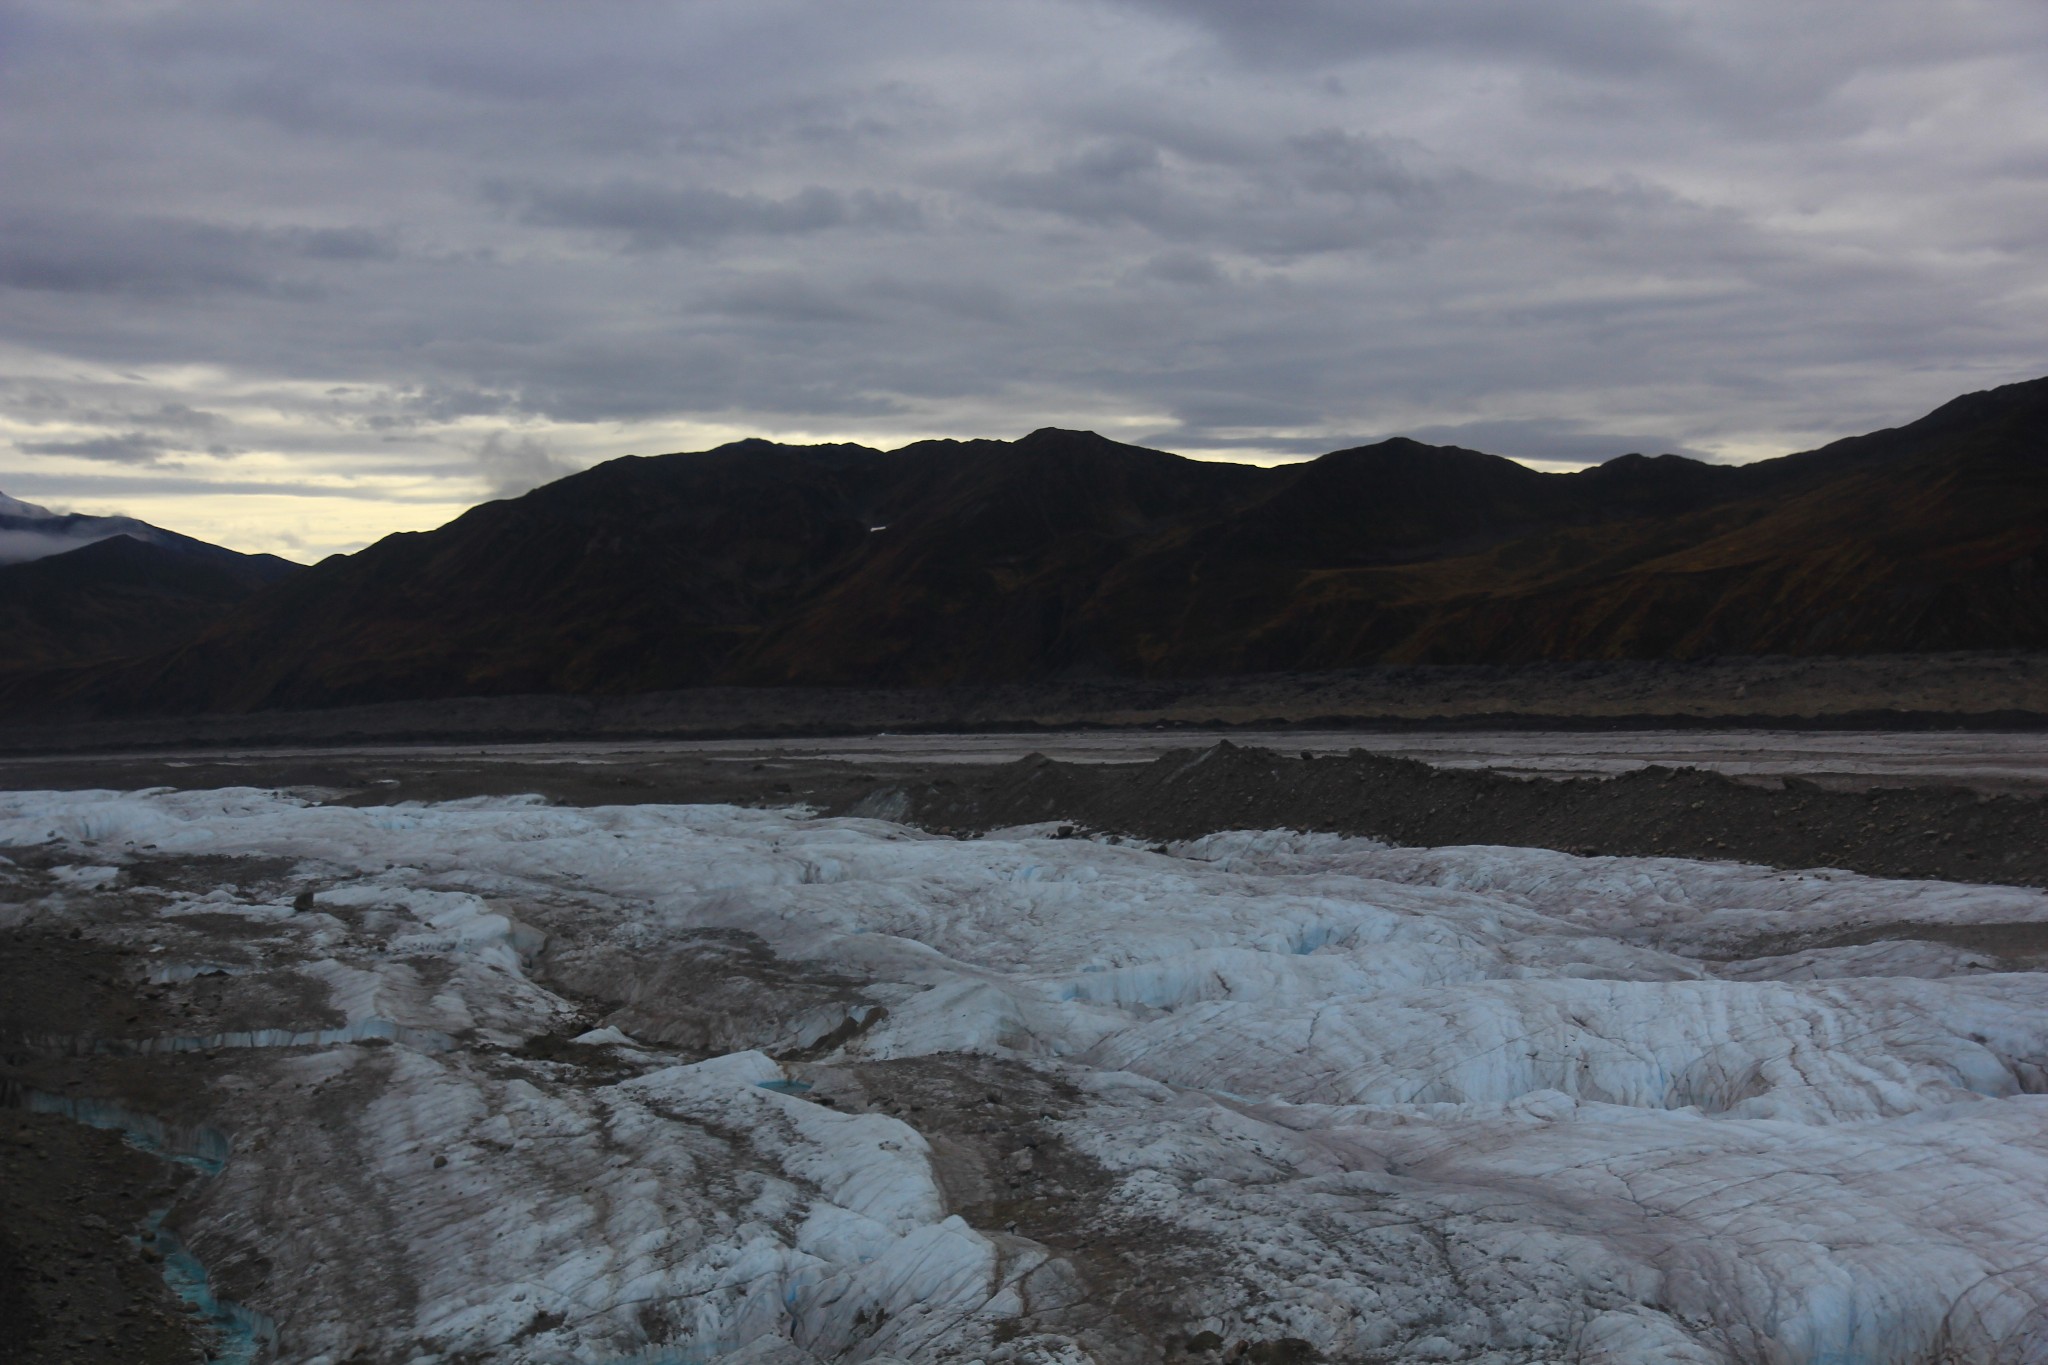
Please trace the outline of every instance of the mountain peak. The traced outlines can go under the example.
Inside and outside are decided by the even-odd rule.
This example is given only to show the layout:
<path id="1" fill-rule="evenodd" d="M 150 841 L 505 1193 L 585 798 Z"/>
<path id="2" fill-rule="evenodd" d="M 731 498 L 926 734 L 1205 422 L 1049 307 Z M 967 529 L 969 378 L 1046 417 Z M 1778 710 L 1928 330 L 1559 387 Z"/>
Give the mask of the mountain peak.
<path id="1" fill-rule="evenodd" d="M 1059 445 L 1102 445 L 1106 446 L 1119 444 L 1092 430 L 1080 429 L 1068 429 L 1049 426 L 1034 430 L 1012 443 L 1025 448 Z"/>
<path id="2" fill-rule="evenodd" d="M 1587 473 L 1603 471 L 1610 476 L 1643 477 L 1674 474 L 1687 475 L 1703 470 L 1732 468 L 1674 453 L 1650 455 L 1639 452 L 1632 452 L 1603 461 L 1578 472 Z"/>
<path id="3" fill-rule="evenodd" d="M 591 470 L 448 523 L 327 561 L 237 605 L 172 652 L 0 684 L 0 713 L 254 709 L 523 693 L 615 693 L 713 686 L 980 686 L 1085 677 L 1170 678 L 1417 664 L 1577 661 L 1743 654 L 2048 648 L 2047 550 L 2048 476 L 2040 470 L 2048 391 L 2022 386 L 1948 406 L 1942 416 L 1803 454 L 1734 467 L 1640 453 L 1571 474 L 1546 474 L 1497 455 L 1399 437 L 1276 468 L 1198 461 L 1079 430 L 1045 426 L 1013 441 L 919 442 L 897 451 L 754 443 Z M 19 579 L 39 611 L 44 579 L 141 556 L 124 543 Z M 52 537 L 78 517 L 0 527 L 0 540 Z"/>
<path id="4" fill-rule="evenodd" d="M 55 519 L 59 515 L 44 507 L 19 500 L 0 493 L 0 516 L 12 517 L 31 520 Z"/>

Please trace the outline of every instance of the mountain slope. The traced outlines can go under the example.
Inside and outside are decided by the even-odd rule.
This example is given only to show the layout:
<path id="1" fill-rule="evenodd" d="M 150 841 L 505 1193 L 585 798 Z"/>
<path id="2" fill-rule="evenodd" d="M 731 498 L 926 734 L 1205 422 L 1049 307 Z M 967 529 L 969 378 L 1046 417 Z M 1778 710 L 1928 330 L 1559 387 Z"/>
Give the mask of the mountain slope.
<path id="1" fill-rule="evenodd" d="M 516 692 L 621 693 L 714 683 L 976 683 L 1101 674 L 1163 676 L 1342 667 L 1385 661 L 1468 662 L 2048 647 L 2048 379 L 1966 396 L 1907 426 L 1744 467 L 1632 456 L 1572 475 L 1542 474 L 1495 456 L 1397 439 L 1274 470 L 1196 462 L 1078 432 L 1044 429 L 1018 441 L 924 442 L 896 451 L 744 442 L 703 453 L 615 461 L 509 501 L 482 505 L 435 532 L 390 537 L 355 556 L 330 560 L 247 602 L 197 640 L 142 660 L 16 679 L 0 689 L 0 708 L 89 712 L 232 710 Z"/>
<path id="2" fill-rule="evenodd" d="M 855 683 L 882 677 L 906 683 L 980 682 L 1127 668 L 1119 643 L 1093 630 L 1085 609 L 1118 567 L 1233 514 L 1270 485 L 1270 472 L 1246 466 L 1197 462 L 1108 440 L 1093 433 L 1045 429 L 1014 442 L 924 442 L 887 458 L 888 521 L 821 577 L 800 608 L 766 626 L 723 670 L 724 677 L 754 683 L 793 681 Z"/>
<path id="3" fill-rule="evenodd" d="M 1692 657 L 1721 654 L 1836 654 L 2048 647 L 2048 382 L 2036 381 L 1961 399 L 1906 427 L 1731 471 L 1756 493 L 1673 517 L 1649 518 L 1592 532 L 1570 529 L 1522 539 L 1485 554 L 1388 571 L 1310 575 L 1249 646 L 1239 668 L 1276 656 L 1305 668 L 1366 655 L 1393 663 Z"/>
<path id="4" fill-rule="evenodd" d="M 708 455 L 616 460 L 515 500 L 483 504 L 434 532 L 395 534 L 352 556 L 331 558 L 263 596 L 197 642 L 121 669 L 42 685 L 167 710 L 201 710 L 524 691 L 630 691 L 708 681 L 715 663 L 827 563 L 869 534 L 859 474 L 880 455 L 855 447 L 794 450 L 746 442 Z"/>
<path id="5" fill-rule="evenodd" d="M 251 557 L 157 527 L 133 517 L 61 513 L 0 494 L 0 566 L 32 562 L 121 535 L 152 545 L 180 548 L 198 555 L 210 555 L 225 562 Z M 272 556 L 258 556 L 280 565 L 288 563 Z"/>
<path id="6" fill-rule="evenodd" d="M 151 542 L 123 534 L 92 541 L 58 554 L 0 566 L 0 636 L 7 644 L 0 667 L 17 670 L 134 656 L 169 648 L 192 638 L 269 585 L 290 576 L 300 567 L 275 557 L 243 555 L 169 533 Z"/>

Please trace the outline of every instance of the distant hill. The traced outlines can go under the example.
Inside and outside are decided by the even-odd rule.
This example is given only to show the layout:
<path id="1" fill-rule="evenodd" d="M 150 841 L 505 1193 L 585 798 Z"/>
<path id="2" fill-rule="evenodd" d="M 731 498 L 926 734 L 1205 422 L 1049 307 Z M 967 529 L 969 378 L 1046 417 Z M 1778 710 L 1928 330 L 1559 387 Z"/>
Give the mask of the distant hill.
<path id="1" fill-rule="evenodd" d="M 275 556 L 242 554 L 132 519 L 57 514 L 0 494 L 0 672 L 41 669 L 149 654 L 189 641 L 265 587 L 283 580 L 302 567 Z"/>
<path id="2" fill-rule="evenodd" d="M 1271 469 L 1193 461 L 1076 431 L 1044 429 L 1016 441 L 926 441 L 896 451 L 744 441 L 708 452 L 616 460 L 511 500 L 481 505 L 434 532 L 397 535 L 304 572 L 247 601 L 197 639 L 144 659 L 15 679 L 0 687 L 0 705 L 15 714 L 231 711 L 469 695 L 636 692 L 713 683 L 967 684 L 1098 676 L 1193 676 L 1364 665 L 2048 648 L 2048 379 L 1961 397 L 1913 424 L 1738 468 L 1634 455 L 1574 474 L 1546 474 L 1479 452 L 1396 439 Z"/>
<path id="3" fill-rule="evenodd" d="M 0 566 L 24 563 L 63 553 L 120 535 L 144 543 L 226 555 L 237 553 L 169 531 L 131 517 L 60 513 L 0 493 Z"/>

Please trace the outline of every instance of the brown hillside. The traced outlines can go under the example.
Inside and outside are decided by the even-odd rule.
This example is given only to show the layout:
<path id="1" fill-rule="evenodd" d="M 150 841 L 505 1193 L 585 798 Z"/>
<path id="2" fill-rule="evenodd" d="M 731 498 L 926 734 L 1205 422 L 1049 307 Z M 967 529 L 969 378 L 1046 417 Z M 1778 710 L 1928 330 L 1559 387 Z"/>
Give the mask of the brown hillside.
<path id="1" fill-rule="evenodd" d="M 0 707 L 15 715 L 222 711 L 515 693 L 620 694 L 713 683 L 942 685 L 1100 676 L 1181 677 L 1409 662 L 1495 662 L 2048 648 L 2042 538 L 2048 534 L 2048 379 L 1963 397 L 1911 425 L 1740 468 L 1633 456 L 1576 474 L 1541 474 L 1493 455 L 1396 439 L 1273 470 L 1199 462 L 1053 428 L 1014 441 L 925 442 L 889 454 L 856 446 L 797 448 L 747 441 L 711 452 L 615 461 L 509 501 L 483 505 L 435 532 L 391 537 L 354 556 L 334 558 L 255 597 L 193 641 L 149 658 L 0 682 Z"/>
<path id="2" fill-rule="evenodd" d="M 297 572 L 299 566 L 269 555 L 246 555 L 146 527 L 156 538 L 146 540 L 124 533 L 31 561 L 0 565 L 0 671 L 42 669 L 143 655 L 170 648 L 202 632 L 264 588 Z"/>

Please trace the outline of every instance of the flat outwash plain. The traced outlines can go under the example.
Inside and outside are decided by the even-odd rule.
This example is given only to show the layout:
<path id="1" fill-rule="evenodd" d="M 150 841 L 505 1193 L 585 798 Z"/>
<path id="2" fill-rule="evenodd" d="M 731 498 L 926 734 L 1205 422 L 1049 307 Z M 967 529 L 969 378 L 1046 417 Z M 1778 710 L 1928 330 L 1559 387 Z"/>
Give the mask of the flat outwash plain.
<path id="1" fill-rule="evenodd" d="M 239 713 L 24 722 L 0 716 L 0 755 L 263 746 L 661 740 L 750 739 L 1041 731 L 1050 736 L 1086 730 L 1281 731 L 1336 729 L 1363 733 L 1463 729 L 1476 731 L 1787 730 L 2048 730 L 2048 654 L 2020 651 L 1969 651 L 1918 655 L 1588 661 L 1532 664 L 1403 666 L 1175 679 L 1105 678 L 953 687 L 697 687 L 649 693 L 473 696 Z"/>
<path id="2" fill-rule="evenodd" d="M 8 1181 L 0 1269 L 21 1358 L 159 1360 L 385 1361 L 2027 1361 L 2048 1358 L 2048 893 L 2048 744 L 2033 734 L 1796 732 L 1358 733 L 1302 730 L 1256 738 L 1159 732 L 144 750 L 0 759 L 0 989 L 7 1160 L 72 1173 L 73 1184 Z"/>

